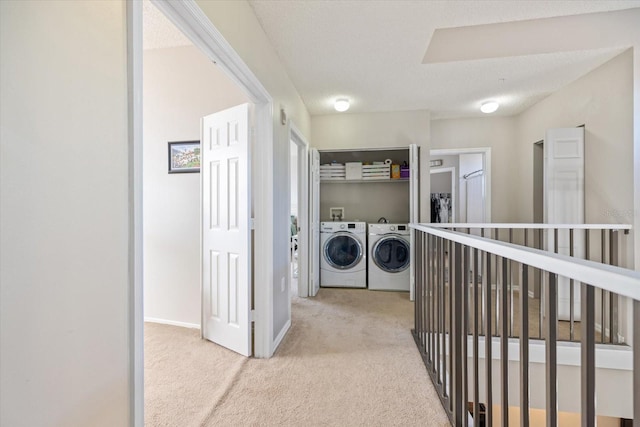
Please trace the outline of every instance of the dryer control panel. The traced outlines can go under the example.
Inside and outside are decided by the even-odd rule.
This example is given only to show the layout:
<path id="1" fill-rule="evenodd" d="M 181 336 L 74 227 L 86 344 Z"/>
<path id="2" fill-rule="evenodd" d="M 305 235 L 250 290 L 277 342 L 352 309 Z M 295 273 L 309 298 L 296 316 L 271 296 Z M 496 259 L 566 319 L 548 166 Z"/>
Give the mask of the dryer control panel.
<path id="1" fill-rule="evenodd" d="M 346 231 L 350 232 L 359 233 L 366 232 L 366 222 L 321 222 L 320 232 L 329 232 Z"/>

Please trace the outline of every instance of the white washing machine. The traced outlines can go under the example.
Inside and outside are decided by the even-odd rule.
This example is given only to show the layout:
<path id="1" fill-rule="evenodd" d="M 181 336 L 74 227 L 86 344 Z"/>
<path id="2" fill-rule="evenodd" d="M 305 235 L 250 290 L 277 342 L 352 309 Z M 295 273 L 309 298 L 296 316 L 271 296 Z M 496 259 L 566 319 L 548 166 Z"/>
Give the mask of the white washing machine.
<path id="1" fill-rule="evenodd" d="M 320 287 L 336 287 L 367 288 L 367 275 L 366 262 L 367 252 L 366 239 L 366 222 L 321 222 L 320 233 L 321 258 L 320 267 Z"/>
<path id="2" fill-rule="evenodd" d="M 369 224 L 368 247 L 369 260 L 368 271 L 368 287 L 372 290 L 410 291 L 410 231 L 407 224 L 376 223 L 378 224 Z"/>

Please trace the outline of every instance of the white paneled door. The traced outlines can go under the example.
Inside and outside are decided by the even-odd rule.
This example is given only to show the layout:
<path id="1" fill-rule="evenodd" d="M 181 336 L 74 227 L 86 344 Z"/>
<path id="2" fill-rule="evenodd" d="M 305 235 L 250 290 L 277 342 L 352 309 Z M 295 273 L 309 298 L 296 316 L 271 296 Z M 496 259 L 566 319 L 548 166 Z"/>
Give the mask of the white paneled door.
<path id="1" fill-rule="evenodd" d="M 249 104 L 244 104 L 202 118 L 201 157 L 202 227 L 202 337 L 246 356 L 251 356 L 251 238 L 250 195 Z"/>
<path id="2" fill-rule="evenodd" d="M 585 220 L 584 205 L 584 128 L 560 128 L 547 130 L 544 146 L 544 222 L 548 224 L 583 224 Z M 570 247 L 570 238 L 568 230 L 558 230 L 558 242 L 555 242 L 555 233 L 550 229 L 547 233 L 546 249 L 554 251 L 557 245 L 558 253 L 583 258 L 585 254 L 585 243 L 583 233 L 575 233 L 573 248 Z M 560 276 L 557 283 L 558 293 L 558 319 L 563 320 L 570 320 L 570 281 L 565 277 Z M 580 284 L 575 282 L 574 303 L 574 320 L 580 320 Z"/>

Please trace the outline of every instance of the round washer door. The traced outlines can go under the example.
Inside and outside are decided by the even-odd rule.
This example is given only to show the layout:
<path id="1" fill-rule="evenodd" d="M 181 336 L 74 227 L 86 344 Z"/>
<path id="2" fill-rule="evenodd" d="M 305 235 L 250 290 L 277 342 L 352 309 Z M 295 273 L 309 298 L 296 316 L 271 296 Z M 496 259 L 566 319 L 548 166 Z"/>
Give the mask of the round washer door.
<path id="1" fill-rule="evenodd" d="M 376 265 L 385 272 L 390 272 L 392 273 L 404 271 L 408 268 L 410 261 L 410 251 L 409 244 L 401 238 L 394 236 L 387 236 L 389 237 L 384 237 L 377 241 L 372 250 L 372 257 Z"/>
<path id="2" fill-rule="evenodd" d="M 324 249 L 324 256 L 328 264 L 334 268 L 344 270 L 352 268 L 359 263 L 363 256 L 363 248 L 361 243 L 352 233 L 346 232 L 339 232 L 334 234 L 325 242 Z"/>

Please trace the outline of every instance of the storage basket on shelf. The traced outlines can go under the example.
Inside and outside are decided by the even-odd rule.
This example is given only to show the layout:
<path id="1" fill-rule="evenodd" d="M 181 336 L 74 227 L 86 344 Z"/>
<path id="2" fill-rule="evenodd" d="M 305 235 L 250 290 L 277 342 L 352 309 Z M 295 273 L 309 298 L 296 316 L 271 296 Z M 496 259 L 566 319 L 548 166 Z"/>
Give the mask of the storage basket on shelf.
<path id="1" fill-rule="evenodd" d="M 320 180 L 344 180 L 346 175 L 346 169 L 344 164 L 337 164 L 334 163 L 330 164 L 320 165 Z"/>
<path id="2" fill-rule="evenodd" d="M 376 164 L 372 165 L 362 165 L 362 180 L 386 179 L 390 179 L 390 165 L 386 164 Z"/>

